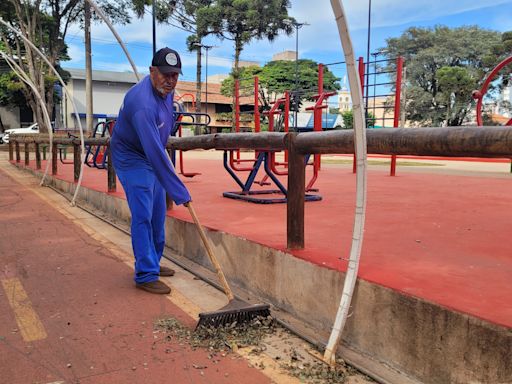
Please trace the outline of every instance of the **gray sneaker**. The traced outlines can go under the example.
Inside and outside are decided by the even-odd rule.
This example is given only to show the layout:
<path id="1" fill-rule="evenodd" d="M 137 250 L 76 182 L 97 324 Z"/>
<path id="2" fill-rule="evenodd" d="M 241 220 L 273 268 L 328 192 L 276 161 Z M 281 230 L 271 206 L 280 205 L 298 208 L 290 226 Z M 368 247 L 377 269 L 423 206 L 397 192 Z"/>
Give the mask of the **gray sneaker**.
<path id="1" fill-rule="evenodd" d="M 160 294 L 169 294 L 171 291 L 170 287 L 169 287 L 164 283 L 158 280 L 149 282 L 141 283 L 136 283 L 136 288 L 138 288 L 146 291 L 151 293 Z"/>

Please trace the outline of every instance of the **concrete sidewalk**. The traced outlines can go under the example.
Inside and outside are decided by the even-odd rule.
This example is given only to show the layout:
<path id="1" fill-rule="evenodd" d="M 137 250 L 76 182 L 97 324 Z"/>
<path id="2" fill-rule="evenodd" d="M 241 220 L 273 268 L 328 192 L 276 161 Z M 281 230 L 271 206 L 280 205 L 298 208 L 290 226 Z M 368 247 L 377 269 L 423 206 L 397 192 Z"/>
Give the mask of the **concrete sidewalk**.
<path id="1" fill-rule="evenodd" d="M 84 231 L 84 227 L 77 224 L 80 218 L 74 218 L 48 203 L 35 184 L 36 179 L 30 179 L 33 186 L 21 184 L 0 170 L 0 282 L 0 382 L 5 383 L 165 383 L 268 383 L 272 381 L 238 355 L 222 357 L 214 366 L 205 350 L 192 350 L 188 345 L 175 340 L 166 340 L 164 334 L 154 332 L 154 323 L 158 318 L 174 317 L 191 329 L 196 321 L 174 304 L 168 296 L 152 295 L 134 288 L 130 255 L 114 249 Z M 82 212 L 82 220 L 90 220 Z"/>
<path id="2" fill-rule="evenodd" d="M 388 382 L 398 383 L 397 374 L 430 383 L 509 382 L 512 373 L 510 364 L 511 290 L 510 276 L 512 269 L 507 229 L 510 225 L 509 208 L 511 204 L 509 173 L 457 171 L 457 175 L 446 172 L 436 173 L 415 167 L 415 171 L 400 171 L 400 176 L 389 178 L 384 168 L 369 170 L 367 224 L 365 228 L 365 242 L 353 308 L 346 330 L 342 357 Z M 349 164 L 326 164 L 318 181 L 324 201 L 306 205 L 306 249 L 298 251 L 285 250 L 286 206 L 259 206 L 222 198 L 222 192 L 235 187 L 219 161 L 187 158 L 187 172 L 200 171 L 202 176 L 184 181 L 194 197 L 196 208 L 233 286 L 274 305 L 273 313 L 292 326 L 301 321 L 311 328 L 297 328 L 302 335 L 321 344 L 327 340 L 343 278 L 346 259 L 340 256 L 350 243 L 354 195 L 354 178 Z M 195 229 L 185 208 L 178 207 L 168 212 L 167 228 L 172 252 L 197 268 L 209 267 Z M 121 187 L 114 193 L 106 193 L 106 171 L 86 167 L 80 199 L 123 224 L 129 218 Z M 213 304 L 214 293 L 190 292 L 187 279 L 178 274 L 169 281 L 174 289 L 170 299 L 188 314 L 197 314 L 198 309 L 182 303 L 192 302 L 202 310 L 220 308 L 220 302 Z M 68 192 L 73 188 L 73 165 L 58 163 L 58 173 L 52 180 L 56 188 Z M 0 166 L 9 174 L 34 173 L 34 162 L 12 166 L 0 157 Z M 132 265 L 130 239 L 116 239 L 116 246 L 124 250 L 120 256 L 101 240 L 101 245 Z M 91 221 L 88 232 L 98 241 L 98 234 L 109 232 Z M 72 219 L 80 226 L 85 219 Z M 34 188 L 39 195 L 46 188 Z M 114 240 L 110 232 L 106 239 Z"/>

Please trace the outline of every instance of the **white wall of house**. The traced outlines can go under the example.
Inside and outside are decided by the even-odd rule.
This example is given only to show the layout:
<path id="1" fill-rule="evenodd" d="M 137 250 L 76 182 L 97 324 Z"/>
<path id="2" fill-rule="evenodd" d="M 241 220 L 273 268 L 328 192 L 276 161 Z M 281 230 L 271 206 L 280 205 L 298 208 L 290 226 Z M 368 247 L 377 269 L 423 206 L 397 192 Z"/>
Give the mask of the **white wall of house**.
<path id="1" fill-rule="evenodd" d="M 93 109 L 95 117 L 94 122 L 96 124 L 98 120 L 98 116 L 117 116 L 118 112 L 123 100 L 125 93 L 131 88 L 132 84 L 95 81 L 93 81 Z M 86 110 L 85 99 L 86 99 L 85 88 L 85 80 L 77 79 L 72 80 L 73 86 L 72 95 L 79 114 L 85 114 Z M 71 103 L 68 99 L 66 105 L 66 116 L 65 123 L 66 127 L 78 128 Z M 82 126 L 85 126 L 85 117 L 81 117 Z"/>
<path id="2" fill-rule="evenodd" d="M 93 71 L 93 110 L 94 118 L 93 125 L 102 120 L 117 116 L 126 93 L 136 82 L 135 76 L 131 73 L 119 73 L 103 71 Z M 73 69 L 67 69 L 71 74 L 71 79 L 68 84 L 68 88 L 79 113 L 82 126 L 85 129 L 86 120 L 85 116 L 86 110 L 85 75 L 85 70 Z M 66 97 L 64 101 L 64 106 L 63 110 L 64 118 L 64 126 L 67 128 L 78 129 L 78 125 L 73 107 L 71 101 Z"/>

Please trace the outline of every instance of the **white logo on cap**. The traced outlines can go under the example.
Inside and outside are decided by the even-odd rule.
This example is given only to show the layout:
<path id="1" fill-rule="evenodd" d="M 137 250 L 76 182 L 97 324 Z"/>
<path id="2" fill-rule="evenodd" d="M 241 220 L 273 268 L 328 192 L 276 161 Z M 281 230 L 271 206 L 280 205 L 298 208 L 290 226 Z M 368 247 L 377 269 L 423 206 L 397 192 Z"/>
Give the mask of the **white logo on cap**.
<path id="1" fill-rule="evenodd" d="M 171 52 L 167 54 L 165 58 L 166 61 L 169 65 L 174 66 L 178 63 L 178 60 L 176 54 L 172 52 Z"/>

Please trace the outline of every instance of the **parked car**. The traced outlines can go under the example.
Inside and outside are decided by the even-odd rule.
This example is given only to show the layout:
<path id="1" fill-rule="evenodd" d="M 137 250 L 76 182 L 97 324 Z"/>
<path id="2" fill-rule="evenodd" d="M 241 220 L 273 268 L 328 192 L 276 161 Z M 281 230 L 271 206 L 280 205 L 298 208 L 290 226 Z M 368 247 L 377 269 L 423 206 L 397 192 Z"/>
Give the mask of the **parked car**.
<path id="1" fill-rule="evenodd" d="M 0 132 L 0 144 L 3 144 L 4 143 L 3 138 L 5 134 L 4 132 Z"/>
<path id="2" fill-rule="evenodd" d="M 9 138 L 10 134 L 38 134 L 39 132 L 39 128 L 37 123 L 34 123 L 28 127 L 22 128 L 18 128 L 10 129 L 6 130 L 2 139 L 4 143 L 9 143 Z"/>

